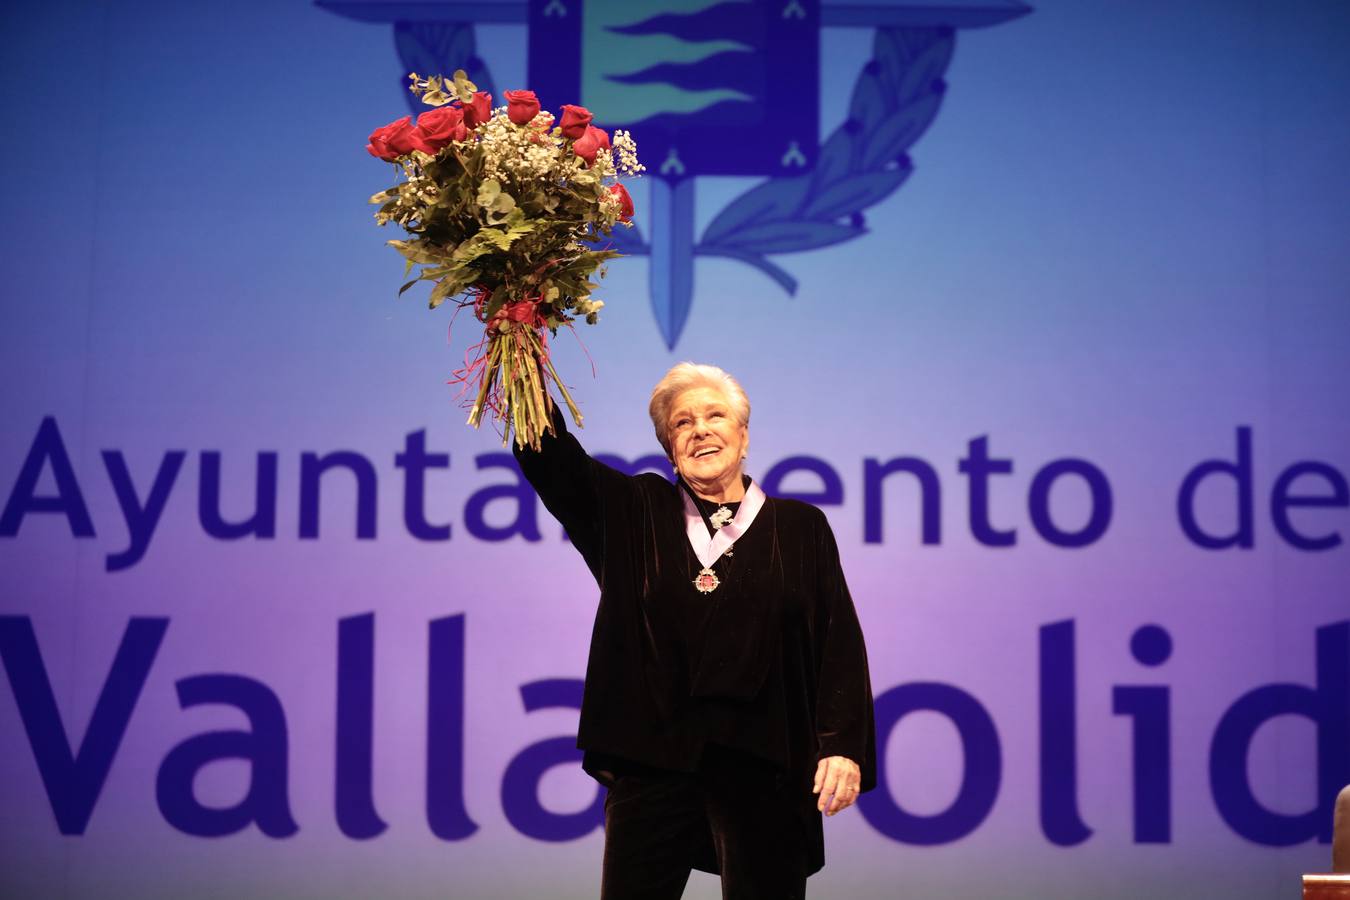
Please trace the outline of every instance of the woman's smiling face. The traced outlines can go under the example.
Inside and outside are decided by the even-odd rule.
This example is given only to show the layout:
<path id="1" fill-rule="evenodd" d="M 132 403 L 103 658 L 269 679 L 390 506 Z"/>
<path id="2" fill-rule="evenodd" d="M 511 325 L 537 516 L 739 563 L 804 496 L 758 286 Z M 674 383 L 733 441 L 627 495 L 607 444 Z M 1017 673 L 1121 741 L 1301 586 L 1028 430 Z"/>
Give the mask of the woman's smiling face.
<path id="1" fill-rule="evenodd" d="M 673 403 L 667 425 L 667 434 L 673 464 L 689 486 L 701 495 L 737 493 L 740 486 L 742 461 L 748 449 L 748 428 L 738 421 L 723 391 L 711 386 L 698 386 L 682 392 Z M 719 497 L 715 499 L 738 499 Z"/>

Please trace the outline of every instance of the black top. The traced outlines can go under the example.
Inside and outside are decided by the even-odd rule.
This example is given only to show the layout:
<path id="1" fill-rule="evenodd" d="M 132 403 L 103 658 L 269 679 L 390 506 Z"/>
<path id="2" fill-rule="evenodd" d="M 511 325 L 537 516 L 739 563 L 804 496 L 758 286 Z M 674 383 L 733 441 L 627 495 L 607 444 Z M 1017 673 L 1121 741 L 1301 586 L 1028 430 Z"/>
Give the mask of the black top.
<path id="1" fill-rule="evenodd" d="M 810 873 L 823 866 L 823 838 L 811 786 L 819 758 L 841 755 L 860 764 L 864 792 L 876 785 L 876 758 L 872 700 L 864 642 L 827 519 L 818 508 L 796 500 L 768 498 L 751 526 L 713 566 L 721 585 L 706 595 L 692 584 L 701 567 L 687 538 L 681 488 L 655 474 L 628 476 L 589 457 L 555 413 L 558 437 L 543 436 L 541 451 L 515 449 L 522 470 L 550 512 L 561 522 L 598 582 L 601 592 L 591 641 L 577 744 L 584 752 L 583 769 L 605 784 L 627 764 L 680 771 L 696 771 L 705 745 L 714 743 L 765 760 L 803 787 L 803 809 L 811 836 Z"/>

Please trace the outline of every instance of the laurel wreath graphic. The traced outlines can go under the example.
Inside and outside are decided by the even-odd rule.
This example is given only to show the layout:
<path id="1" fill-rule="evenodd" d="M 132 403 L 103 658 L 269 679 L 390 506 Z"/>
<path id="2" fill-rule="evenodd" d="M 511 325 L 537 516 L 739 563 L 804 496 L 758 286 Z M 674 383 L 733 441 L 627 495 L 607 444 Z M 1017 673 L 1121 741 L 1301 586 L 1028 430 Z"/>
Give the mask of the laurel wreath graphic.
<path id="1" fill-rule="evenodd" d="M 813 173 L 769 180 L 740 195 L 709 224 L 694 251 L 696 255 L 729 257 L 757 267 L 790 293 L 796 293 L 796 280 L 766 256 L 815 249 L 851 240 L 868 232 L 863 211 L 891 195 L 914 170 L 907 151 L 935 118 L 946 87 L 941 78 L 955 49 L 953 28 L 882 27 L 875 32 L 873 57 L 863 68 L 853 88 L 848 117 L 823 144 Z"/>
<path id="2" fill-rule="evenodd" d="M 954 52 L 955 32 L 951 27 L 882 27 L 876 28 L 872 58 L 864 65 L 852 91 L 847 119 L 823 143 L 813 171 L 797 176 L 770 178 L 737 197 L 710 222 L 693 251 L 696 256 L 731 258 L 755 267 L 776 281 L 789 295 L 796 292 L 797 280 L 767 257 L 821 248 L 860 237 L 868 232 L 864 211 L 889 197 L 915 169 L 907 151 L 935 119 L 945 92 L 944 74 Z M 482 90 L 492 91 L 492 79 L 485 62 L 478 57 L 471 23 L 399 23 L 395 30 L 396 47 L 408 71 L 437 71 L 446 67 L 463 67 Z M 638 228 L 616 230 L 612 247 L 622 253 L 642 256 L 650 251 Z"/>

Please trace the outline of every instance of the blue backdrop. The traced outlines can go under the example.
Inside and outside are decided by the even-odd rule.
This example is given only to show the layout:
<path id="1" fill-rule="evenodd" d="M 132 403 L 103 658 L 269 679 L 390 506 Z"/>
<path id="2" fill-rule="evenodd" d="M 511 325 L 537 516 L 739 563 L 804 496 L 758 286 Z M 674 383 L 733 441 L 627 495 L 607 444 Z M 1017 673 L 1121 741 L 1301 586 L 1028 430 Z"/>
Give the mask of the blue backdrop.
<path id="1" fill-rule="evenodd" d="M 649 387 L 679 359 L 715 362 L 741 377 L 754 405 L 749 471 L 773 493 L 811 498 L 829 513 L 869 644 L 884 784 L 827 826 L 827 868 L 810 882 L 818 897 L 1297 897 L 1298 873 L 1329 867 L 1330 799 L 1350 778 L 1350 241 L 1350 7 L 1330 0 L 1152 3 L 661 2 L 57 2 L 5 6 L 3 195 L 0 490 L 0 892 L 7 896 L 596 896 L 601 792 L 579 769 L 572 736 L 597 588 L 490 432 L 468 431 L 446 380 L 463 359 L 473 322 L 395 294 L 403 268 L 365 202 L 391 175 L 363 149 L 368 132 L 409 111 L 405 74 L 466 68 L 482 85 L 590 105 L 601 125 L 631 127 L 651 174 L 632 187 L 639 214 L 604 285 L 602 321 L 575 340 L 560 335 L 555 354 L 586 415 L 585 446 L 630 463 L 659 450 L 644 416 Z M 715 879 L 695 876 L 688 897 L 720 897 Z"/>

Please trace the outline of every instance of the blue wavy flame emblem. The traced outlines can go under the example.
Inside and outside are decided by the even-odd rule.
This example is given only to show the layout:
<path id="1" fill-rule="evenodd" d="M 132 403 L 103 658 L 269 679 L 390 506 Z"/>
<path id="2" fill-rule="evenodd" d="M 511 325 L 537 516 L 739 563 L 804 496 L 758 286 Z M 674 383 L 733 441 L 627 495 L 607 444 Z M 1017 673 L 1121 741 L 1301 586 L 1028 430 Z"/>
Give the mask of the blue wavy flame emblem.
<path id="1" fill-rule="evenodd" d="M 565 91 L 592 110 L 603 110 L 604 121 L 634 131 L 650 170 L 669 182 L 706 175 L 775 175 L 781 172 L 784 151 L 795 144 L 803 169 L 813 160 L 818 134 L 819 0 L 791 0 L 792 14 L 784 17 L 778 5 L 748 0 L 642 0 L 620 3 L 530 0 L 529 77 L 546 103 L 567 102 Z"/>

